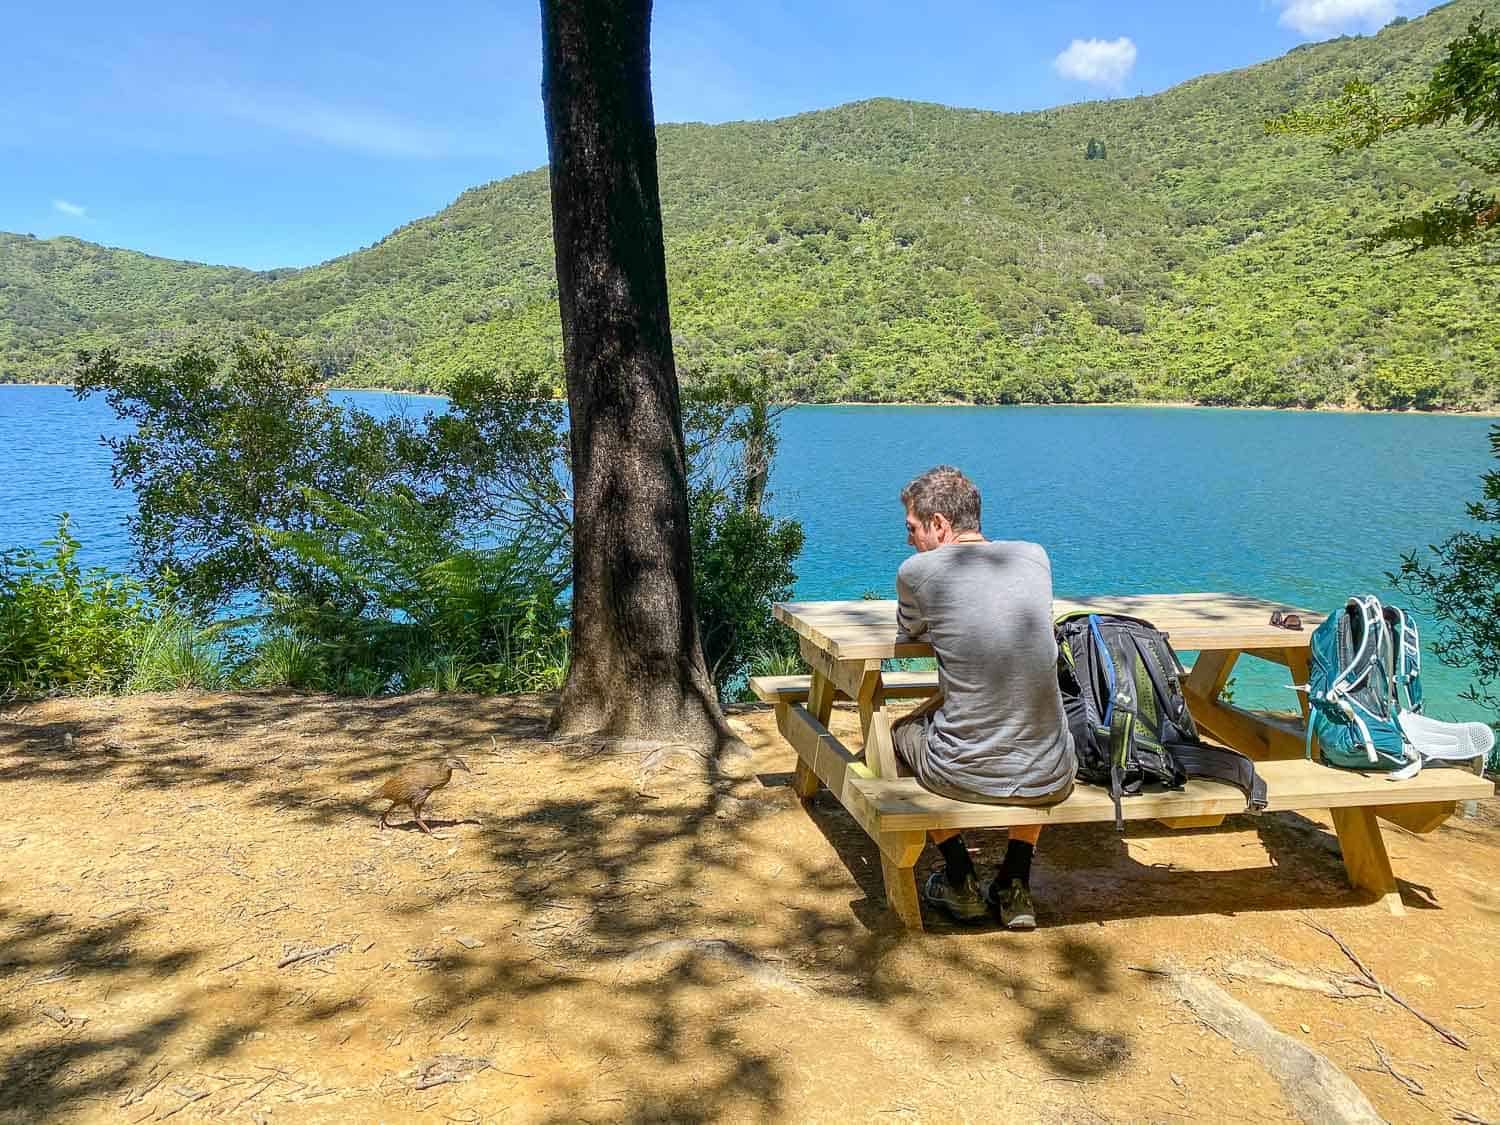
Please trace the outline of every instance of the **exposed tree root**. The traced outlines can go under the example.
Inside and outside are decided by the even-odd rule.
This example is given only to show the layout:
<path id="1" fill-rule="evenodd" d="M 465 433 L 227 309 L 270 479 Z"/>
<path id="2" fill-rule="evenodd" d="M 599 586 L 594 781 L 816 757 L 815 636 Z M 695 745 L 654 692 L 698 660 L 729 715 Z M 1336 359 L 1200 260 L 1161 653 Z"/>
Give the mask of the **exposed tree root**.
<path id="1" fill-rule="evenodd" d="M 1254 1054 L 1279 1084 L 1287 1100 L 1299 1117 L 1310 1125 L 1384 1125 L 1384 1121 L 1353 1081 L 1327 1058 L 1271 1026 L 1259 1014 L 1202 977 L 1186 973 L 1168 974 L 1181 999 L 1190 1007 L 1201 1022 L 1237 1046 Z"/>

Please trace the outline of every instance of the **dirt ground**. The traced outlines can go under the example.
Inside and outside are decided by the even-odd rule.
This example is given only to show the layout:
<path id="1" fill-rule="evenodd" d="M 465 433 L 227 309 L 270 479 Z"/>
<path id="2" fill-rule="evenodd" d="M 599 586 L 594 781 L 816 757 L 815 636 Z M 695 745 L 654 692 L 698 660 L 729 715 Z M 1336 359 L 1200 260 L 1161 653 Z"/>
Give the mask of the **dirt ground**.
<path id="1" fill-rule="evenodd" d="M 1232 819 L 1218 830 L 1173 832 L 1154 826 L 1057 828 L 1044 835 L 1034 878 L 1044 927 L 1031 935 L 942 925 L 908 936 L 886 914 L 875 848 L 825 792 L 803 809 L 788 788 L 792 760 L 766 710 L 742 709 L 733 720 L 757 755 L 747 778 L 715 789 L 690 760 L 650 750 L 545 741 L 546 699 L 418 696 L 366 702 L 257 693 L 52 701 L 0 711 L 0 1121 L 500 1122 L 626 1120 L 1182 1121 L 1297 1121 L 1294 1102 L 1260 1058 L 1209 1029 L 1156 969 L 1174 967 L 1213 982 L 1343 1070 L 1389 1121 L 1500 1121 L 1500 829 L 1493 801 L 1425 838 L 1386 828 L 1408 915 L 1398 920 L 1349 889 L 1326 822 L 1292 814 Z M 427 812 L 446 840 L 424 837 L 400 811 L 382 833 L 368 795 L 401 763 L 437 753 L 463 753 L 473 768 L 435 796 Z M 1381 995 L 1327 995 L 1354 966 L 1309 920 L 1332 929 L 1402 998 L 1468 1041 L 1462 1050 Z M 985 865 L 998 858 L 1003 834 L 972 834 Z M 1251 979 L 1279 973 L 1298 988 Z"/>

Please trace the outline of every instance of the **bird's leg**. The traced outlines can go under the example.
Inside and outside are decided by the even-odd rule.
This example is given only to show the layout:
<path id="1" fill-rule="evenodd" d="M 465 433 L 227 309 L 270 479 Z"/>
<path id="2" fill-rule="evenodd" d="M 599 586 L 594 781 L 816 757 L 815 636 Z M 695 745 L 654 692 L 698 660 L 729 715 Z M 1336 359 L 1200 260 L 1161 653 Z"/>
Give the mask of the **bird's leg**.
<path id="1" fill-rule="evenodd" d="M 430 836 L 434 835 L 431 829 L 423 819 L 421 812 L 424 801 L 413 806 L 414 816 L 421 830 L 426 834 Z"/>
<path id="2" fill-rule="evenodd" d="M 394 808 L 397 803 L 393 802 L 382 813 L 379 819 L 379 827 L 382 831 L 388 827 L 387 820 L 388 815 Z"/>

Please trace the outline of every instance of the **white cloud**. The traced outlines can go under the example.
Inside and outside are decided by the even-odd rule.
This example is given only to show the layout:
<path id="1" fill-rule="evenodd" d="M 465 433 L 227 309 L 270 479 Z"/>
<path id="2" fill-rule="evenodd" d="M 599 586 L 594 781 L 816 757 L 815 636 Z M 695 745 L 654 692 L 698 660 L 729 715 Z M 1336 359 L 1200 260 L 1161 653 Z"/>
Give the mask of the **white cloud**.
<path id="1" fill-rule="evenodd" d="M 1323 36 L 1355 30 L 1377 30 L 1397 15 L 1397 3 L 1393 0 L 1277 0 L 1282 8 L 1280 23 L 1310 37 Z"/>
<path id="2" fill-rule="evenodd" d="M 86 207 L 61 199 L 53 199 L 52 204 L 54 210 L 69 216 L 79 218 L 88 218 Z"/>
<path id="3" fill-rule="evenodd" d="M 1114 87 L 1120 86 L 1133 70 L 1137 55 L 1136 45 L 1126 36 L 1114 40 L 1088 39 L 1075 39 L 1054 60 L 1054 69 L 1065 78 Z"/>

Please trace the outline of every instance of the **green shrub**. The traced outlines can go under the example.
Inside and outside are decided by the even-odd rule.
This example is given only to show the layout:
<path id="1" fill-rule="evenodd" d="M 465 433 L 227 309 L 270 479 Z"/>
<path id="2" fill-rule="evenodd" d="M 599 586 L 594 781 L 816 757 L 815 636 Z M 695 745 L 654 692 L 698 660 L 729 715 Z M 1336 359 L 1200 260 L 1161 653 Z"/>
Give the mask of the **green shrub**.
<path id="1" fill-rule="evenodd" d="M 707 666 L 721 693 L 730 681 L 744 677 L 756 652 L 775 648 L 789 632 L 772 618 L 772 602 L 791 598 L 795 574 L 792 564 L 802 549 L 804 535 L 796 521 L 776 519 L 759 510 L 737 504 L 731 496 L 715 489 L 693 495 L 692 532 L 695 592 L 700 630 Z"/>
<path id="2" fill-rule="evenodd" d="M 128 675 L 139 641 L 151 623 L 150 610 L 141 585 L 99 568 L 82 569 L 76 558 L 80 543 L 71 532 L 69 515 L 61 516 L 56 536 L 43 544 L 52 550 L 47 557 L 28 550 L 0 551 L 0 695 L 33 697 L 53 692 L 116 691 Z"/>
<path id="3" fill-rule="evenodd" d="M 1474 678 L 1460 696 L 1494 713 L 1500 713 L 1500 529 L 1500 510 L 1500 424 L 1490 428 L 1489 445 L 1497 466 L 1481 475 L 1479 499 L 1466 505 L 1472 528 L 1458 531 L 1425 552 L 1404 555 L 1399 571 L 1387 575 L 1394 585 L 1436 615 L 1438 627 L 1430 642 L 1438 658 L 1454 667 L 1472 670 Z M 1489 759 L 1489 768 L 1500 770 L 1500 742 Z"/>
<path id="4" fill-rule="evenodd" d="M 295 532 L 263 530 L 277 548 L 289 552 L 327 594 L 317 601 L 286 595 L 273 597 L 269 619 L 276 636 L 294 637 L 316 649 L 324 681 L 332 690 L 360 695 L 392 690 L 538 691 L 558 687 L 566 664 L 565 606 L 552 558 L 514 544 L 492 547 L 468 546 L 456 540 L 444 519 L 408 489 L 396 488 L 356 509 L 321 493 L 308 492 L 308 505 L 318 518 L 313 529 Z"/>

